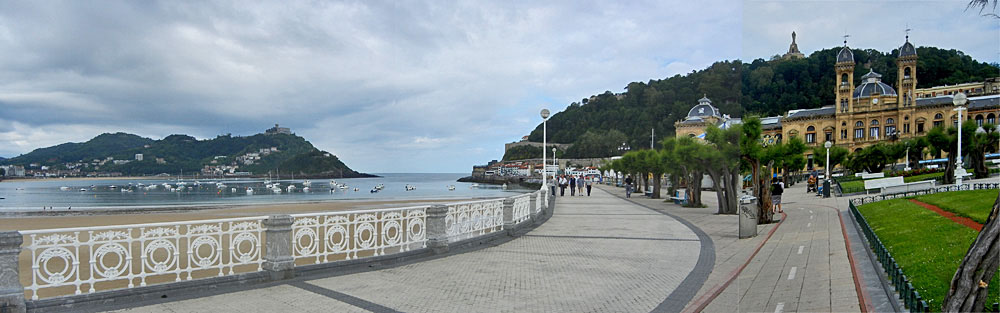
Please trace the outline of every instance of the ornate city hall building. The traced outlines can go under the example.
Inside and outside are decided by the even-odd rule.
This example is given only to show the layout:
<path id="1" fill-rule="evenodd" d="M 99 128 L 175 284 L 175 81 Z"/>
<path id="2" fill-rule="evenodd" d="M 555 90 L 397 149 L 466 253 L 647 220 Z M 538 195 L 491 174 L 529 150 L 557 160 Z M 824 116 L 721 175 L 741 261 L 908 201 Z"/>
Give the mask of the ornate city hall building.
<path id="1" fill-rule="evenodd" d="M 845 40 L 843 48 L 838 52 L 834 70 L 837 78 L 833 91 L 836 96 L 834 104 L 814 109 L 792 110 L 781 116 L 762 118 L 763 145 L 781 142 L 782 138 L 796 137 L 802 139 L 808 146 L 822 146 L 826 140 L 853 152 L 880 142 L 924 136 L 932 127 L 957 124 L 959 114 L 954 110 L 953 95 L 962 92 L 968 95 L 967 111 L 962 114 L 968 121 L 980 125 L 989 123 L 995 125 L 1000 114 L 1000 83 L 997 78 L 990 78 L 985 81 L 919 89 L 917 73 L 918 53 L 907 37 L 905 43 L 900 47 L 896 64 L 898 73 L 894 88 L 881 80 L 882 75 L 871 70 L 861 77 L 860 85 L 853 85 L 855 62 L 853 54 Z M 685 119 L 675 124 L 677 136 L 703 137 L 704 129 L 709 123 L 721 126 L 740 121 L 721 114 L 707 98 L 703 98 L 689 113 Z M 808 164 L 806 169 L 813 169 L 812 152 L 807 152 Z M 789 51 L 798 52 L 793 35 L 793 43 Z"/>

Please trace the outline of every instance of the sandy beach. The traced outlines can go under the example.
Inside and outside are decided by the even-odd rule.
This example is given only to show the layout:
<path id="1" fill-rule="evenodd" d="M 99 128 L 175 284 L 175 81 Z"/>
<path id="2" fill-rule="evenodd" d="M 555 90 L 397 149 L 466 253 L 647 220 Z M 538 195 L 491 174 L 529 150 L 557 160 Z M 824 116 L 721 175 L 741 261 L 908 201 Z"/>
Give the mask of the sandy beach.
<path id="1" fill-rule="evenodd" d="M 59 211 L 51 215 L 39 216 L 25 216 L 11 215 L 0 218 L 0 230 L 24 230 L 129 224 L 214 219 L 264 215 L 279 214 L 289 214 L 332 211 L 374 209 L 455 202 L 464 201 L 461 199 L 431 200 L 362 201 L 333 201 L 312 203 L 273 204 L 221 207 L 223 208 L 162 210 L 146 213 L 78 212 L 66 213 L 74 215 L 59 215 Z"/>

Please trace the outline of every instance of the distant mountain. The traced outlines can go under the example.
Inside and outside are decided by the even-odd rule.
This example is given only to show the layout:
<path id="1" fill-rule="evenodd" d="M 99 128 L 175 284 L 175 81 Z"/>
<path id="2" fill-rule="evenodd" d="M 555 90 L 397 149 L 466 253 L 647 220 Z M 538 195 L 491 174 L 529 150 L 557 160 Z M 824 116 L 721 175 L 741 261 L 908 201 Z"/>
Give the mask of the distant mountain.
<path id="1" fill-rule="evenodd" d="M 125 133 L 104 133 L 84 143 L 66 143 L 50 147 L 37 149 L 27 154 L 4 160 L 0 160 L 0 164 L 25 166 L 29 169 L 39 169 L 46 165 L 50 171 L 89 172 L 116 172 L 126 175 L 153 175 L 161 173 L 178 174 L 183 172 L 189 175 L 203 170 L 223 172 L 248 172 L 256 177 L 270 173 L 306 177 L 322 177 L 339 178 L 372 176 L 352 170 L 331 153 L 319 150 L 303 138 L 292 134 L 258 134 L 250 136 L 240 136 L 222 135 L 212 139 L 202 140 L 186 135 L 171 135 L 160 140 L 155 140 Z"/>

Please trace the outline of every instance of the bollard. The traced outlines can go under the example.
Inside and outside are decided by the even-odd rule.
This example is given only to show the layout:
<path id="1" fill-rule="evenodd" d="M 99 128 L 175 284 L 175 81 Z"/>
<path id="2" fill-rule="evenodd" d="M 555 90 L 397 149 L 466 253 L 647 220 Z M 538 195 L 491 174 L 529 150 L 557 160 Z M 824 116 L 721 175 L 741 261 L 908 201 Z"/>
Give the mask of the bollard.
<path id="1" fill-rule="evenodd" d="M 448 207 L 444 205 L 432 205 L 427 209 L 426 214 L 427 247 L 435 254 L 441 254 L 449 251 L 449 246 L 446 221 Z"/>
<path id="2" fill-rule="evenodd" d="M 19 275 L 19 268 L 18 259 L 23 241 L 22 235 L 16 231 L 4 231 L 0 233 L 0 305 L 6 312 L 19 313 L 26 312 L 24 293 L 24 289 L 20 282 Z"/>
<path id="3" fill-rule="evenodd" d="M 294 267 L 294 259 L 292 253 L 293 242 L 292 235 L 292 226 L 294 219 L 289 215 L 272 215 L 263 221 L 263 224 L 266 229 L 265 234 L 265 242 L 266 246 L 262 269 L 269 274 L 271 280 L 281 280 L 294 278 L 295 274 Z"/>

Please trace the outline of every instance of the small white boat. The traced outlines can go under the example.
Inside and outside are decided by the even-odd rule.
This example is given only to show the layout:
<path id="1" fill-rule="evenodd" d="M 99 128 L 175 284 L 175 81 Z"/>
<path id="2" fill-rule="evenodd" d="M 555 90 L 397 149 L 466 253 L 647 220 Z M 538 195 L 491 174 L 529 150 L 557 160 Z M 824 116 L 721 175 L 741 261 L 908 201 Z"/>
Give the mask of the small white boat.
<path id="1" fill-rule="evenodd" d="M 249 195 L 253 195 L 254 190 L 252 189 L 254 188 L 249 188 L 246 190 L 246 194 Z"/>
<path id="2" fill-rule="evenodd" d="M 359 191 L 359 188 L 354 188 L 355 193 L 356 192 Z"/>
<path id="3" fill-rule="evenodd" d="M 310 187 L 304 187 L 302 191 L 305 193 L 308 193 L 310 191 Z"/>
<path id="4" fill-rule="evenodd" d="M 310 180 L 306 180 L 302 183 L 303 185 L 304 186 L 311 186 L 312 182 Z"/>
<path id="5" fill-rule="evenodd" d="M 82 188 L 78 191 L 82 192 L 86 192 L 88 190 L 86 188 Z"/>
<path id="6" fill-rule="evenodd" d="M 237 189 L 235 188 L 231 188 L 231 192 L 234 193 L 238 192 L 237 191 Z"/>
<path id="7" fill-rule="evenodd" d="M 110 189 L 117 189 L 118 187 L 114 185 L 109 186 Z"/>
<path id="8" fill-rule="evenodd" d="M 472 184 L 471 184 L 470 188 L 478 188 L 479 186 L 479 184 L 478 183 L 474 183 Z"/>
<path id="9" fill-rule="evenodd" d="M 501 186 L 503 187 L 501 188 L 506 190 L 508 187 L 509 186 L 505 183 Z"/>
<path id="10" fill-rule="evenodd" d="M 272 191 L 277 194 L 283 193 L 281 192 L 283 191 L 279 188 L 275 188 L 277 187 L 273 188 L 272 187 Z"/>
<path id="11" fill-rule="evenodd" d="M 297 188 L 294 185 L 290 185 L 287 187 L 287 191 L 290 193 L 292 192 Z"/>
<path id="12" fill-rule="evenodd" d="M 407 191 L 411 191 L 416 189 L 416 187 L 414 186 L 412 186 L 408 184 L 405 186 L 405 190 Z"/>
<path id="13" fill-rule="evenodd" d="M 64 186 L 59 188 L 61 189 L 59 190 L 64 191 L 68 191 L 72 188 Z"/>
<path id="14" fill-rule="evenodd" d="M 449 185 L 448 188 L 449 191 L 453 191 L 457 188 L 453 185 Z"/>

